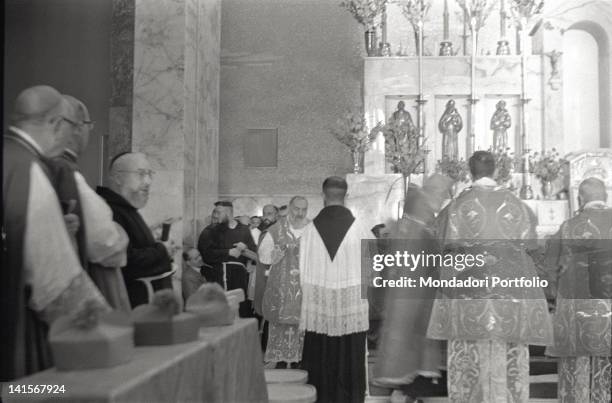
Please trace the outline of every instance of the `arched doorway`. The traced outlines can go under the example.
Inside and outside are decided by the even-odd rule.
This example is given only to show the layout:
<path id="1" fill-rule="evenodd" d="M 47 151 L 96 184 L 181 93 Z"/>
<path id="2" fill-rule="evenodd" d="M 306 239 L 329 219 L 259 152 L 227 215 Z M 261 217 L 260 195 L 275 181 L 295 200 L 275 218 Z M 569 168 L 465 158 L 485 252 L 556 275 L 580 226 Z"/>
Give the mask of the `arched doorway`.
<path id="1" fill-rule="evenodd" d="M 606 33 L 599 25 L 589 22 L 583 22 L 572 25 L 563 35 L 563 79 L 564 87 L 563 91 L 564 147 L 565 151 L 609 147 L 610 117 L 607 112 L 609 107 L 610 97 L 609 91 L 610 77 L 608 46 L 608 39 Z"/>

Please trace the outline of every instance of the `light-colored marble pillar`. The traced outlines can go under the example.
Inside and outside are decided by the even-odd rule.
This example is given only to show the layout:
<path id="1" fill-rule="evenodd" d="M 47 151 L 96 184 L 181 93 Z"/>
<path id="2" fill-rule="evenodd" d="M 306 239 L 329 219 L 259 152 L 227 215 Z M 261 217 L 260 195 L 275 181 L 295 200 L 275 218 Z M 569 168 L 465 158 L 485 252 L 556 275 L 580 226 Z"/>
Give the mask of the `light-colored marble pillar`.
<path id="1" fill-rule="evenodd" d="M 218 178 L 218 123 L 220 20 L 220 0 L 135 0 L 134 60 L 132 137 L 131 142 L 132 150 L 146 153 L 156 174 L 153 183 L 149 202 L 142 212 L 145 219 L 151 225 L 169 218 L 180 219 L 173 224 L 170 237 L 178 245 L 192 245 L 197 238 L 193 222 L 200 214 L 199 201 L 216 198 Z M 179 253 L 174 260 L 180 262 Z"/>
<path id="2" fill-rule="evenodd" d="M 112 158 L 120 153 L 130 151 L 132 140 L 132 118 L 134 55 L 134 32 L 135 10 L 135 0 L 113 0 L 112 7 L 110 54 L 111 62 L 110 68 L 111 90 L 111 97 L 109 103 L 109 132 L 103 135 L 104 166 L 103 171 L 105 175 L 108 171 L 108 164 Z"/>
<path id="3" fill-rule="evenodd" d="M 218 199 L 219 167 L 219 101 L 221 0 L 187 0 L 187 31 L 188 37 L 185 58 L 185 92 L 187 96 L 185 114 L 185 155 L 184 244 L 189 245 L 196 245 L 202 222 L 210 213 L 213 203 Z"/>

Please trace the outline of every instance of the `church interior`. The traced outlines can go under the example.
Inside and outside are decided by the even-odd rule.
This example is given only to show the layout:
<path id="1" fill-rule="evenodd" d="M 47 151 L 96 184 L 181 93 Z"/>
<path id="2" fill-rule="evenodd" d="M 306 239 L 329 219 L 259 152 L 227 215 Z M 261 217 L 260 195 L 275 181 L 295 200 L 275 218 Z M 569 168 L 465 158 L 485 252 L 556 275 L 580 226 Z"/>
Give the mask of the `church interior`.
<path id="1" fill-rule="evenodd" d="M 85 103 L 94 128 L 77 166 L 90 187 L 110 186 L 112 166 L 125 153 L 143 153 L 148 160 L 151 183 L 147 203 L 139 211 L 149 228 L 164 229 L 174 246 L 172 281 L 175 291 L 184 287 L 186 252 L 198 247 L 199 238 L 214 219 L 217 204 L 232 206 L 235 218 L 264 216 L 264 205 L 292 206 L 296 195 L 308 203 L 306 218 L 313 220 L 326 205 L 320 189 L 325 177 L 341 177 L 347 183 L 346 207 L 369 228 L 398 221 L 405 215 L 407 190 L 414 186 L 425 189 L 432 174 L 445 178 L 450 189 L 441 197 L 447 204 L 472 188 L 469 160 L 475 151 L 490 151 L 496 160 L 495 183 L 523 203 L 536 221 L 535 236 L 542 245 L 581 209 L 580 187 L 585 178 L 599 178 L 612 201 L 612 2 L 606 0 L 229 0 L 5 0 L 4 5 L 4 130 L 9 126 L 15 102 L 25 88 L 46 84 Z M 146 342 L 133 353 L 132 362 L 113 368 L 64 372 L 53 369 L 30 375 L 26 383 L 66 385 L 65 399 L 77 401 L 252 401 L 315 402 L 309 390 L 271 390 L 259 343 L 264 325 L 250 322 L 236 330 L 201 330 L 208 343 L 163 346 L 151 357 Z M 416 385 L 415 400 L 373 381 L 379 337 L 373 330 L 380 319 L 370 305 L 365 402 L 450 402 L 443 380 Z M 525 402 L 575 401 L 559 396 L 557 359 L 546 354 L 543 346 L 529 346 L 529 398 Z M 206 357 L 206 369 L 199 369 L 198 357 Z M 15 399 L 3 388 L 3 399 Z"/>

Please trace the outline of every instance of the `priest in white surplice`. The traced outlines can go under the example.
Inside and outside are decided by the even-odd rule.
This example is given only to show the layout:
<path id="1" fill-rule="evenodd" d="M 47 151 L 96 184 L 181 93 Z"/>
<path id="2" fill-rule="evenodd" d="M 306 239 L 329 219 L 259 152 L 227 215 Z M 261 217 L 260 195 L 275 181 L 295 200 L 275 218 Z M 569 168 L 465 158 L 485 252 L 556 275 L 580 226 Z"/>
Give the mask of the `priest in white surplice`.
<path id="1" fill-rule="evenodd" d="M 299 329 L 306 330 L 302 358 L 303 368 L 308 371 L 309 383 L 317 388 L 317 402 L 363 402 L 366 385 L 365 351 L 368 326 L 368 301 L 361 296 L 361 240 L 371 238 L 369 229 L 344 206 L 348 186 L 346 181 L 339 177 L 329 177 L 323 183 L 324 207 L 313 221 L 304 230 L 300 245 L 300 278 L 303 296 Z"/>

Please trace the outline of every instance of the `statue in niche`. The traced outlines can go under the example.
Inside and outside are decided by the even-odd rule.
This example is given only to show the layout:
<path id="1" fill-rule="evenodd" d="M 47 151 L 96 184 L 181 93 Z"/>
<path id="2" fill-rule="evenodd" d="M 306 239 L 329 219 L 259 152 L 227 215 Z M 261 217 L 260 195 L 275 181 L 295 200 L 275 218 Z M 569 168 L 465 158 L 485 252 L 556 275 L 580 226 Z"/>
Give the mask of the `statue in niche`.
<path id="1" fill-rule="evenodd" d="M 407 124 L 410 131 L 414 131 L 414 125 L 413 121 L 409 112 L 405 110 L 405 101 L 398 101 L 397 108 L 395 112 L 393 112 L 391 119 L 399 125 Z"/>
<path id="2" fill-rule="evenodd" d="M 458 159 L 459 152 L 458 145 L 458 133 L 463 129 L 463 121 L 455 106 L 455 101 L 451 99 L 447 102 L 445 111 L 442 116 L 439 122 L 438 127 L 443 136 L 442 143 L 442 155 L 450 158 L 451 159 Z"/>
<path id="3" fill-rule="evenodd" d="M 508 146 L 508 138 L 507 131 L 511 126 L 511 118 L 506 108 L 506 101 L 500 100 L 496 105 L 496 110 L 491 118 L 490 129 L 494 131 L 493 142 L 493 150 L 496 151 L 500 150 L 505 151 Z"/>

